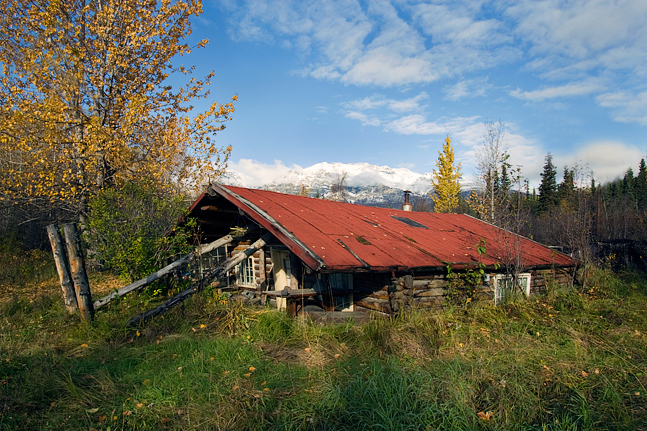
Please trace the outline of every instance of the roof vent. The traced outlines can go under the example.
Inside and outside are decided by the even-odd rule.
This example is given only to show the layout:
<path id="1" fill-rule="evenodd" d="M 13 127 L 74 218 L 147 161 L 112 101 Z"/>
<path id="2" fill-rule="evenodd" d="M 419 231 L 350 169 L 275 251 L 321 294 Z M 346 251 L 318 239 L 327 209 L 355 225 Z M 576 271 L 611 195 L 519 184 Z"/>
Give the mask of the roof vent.
<path id="1" fill-rule="evenodd" d="M 403 210 L 406 211 L 412 211 L 412 205 L 411 205 L 409 200 L 411 192 L 412 191 L 407 190 L 404 190 L 404 203 L 402 207 Z"/>

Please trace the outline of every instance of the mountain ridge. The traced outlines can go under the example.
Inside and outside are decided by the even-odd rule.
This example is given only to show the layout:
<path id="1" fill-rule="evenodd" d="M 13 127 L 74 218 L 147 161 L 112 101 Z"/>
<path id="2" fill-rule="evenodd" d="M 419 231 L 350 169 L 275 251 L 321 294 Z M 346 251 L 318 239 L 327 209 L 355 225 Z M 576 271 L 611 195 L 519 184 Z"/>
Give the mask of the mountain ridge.
<path id="1" fill-rule="evenodd" d="M 431 186 L 432 173 L 418 174 L 406 168 L 393 168 L 386 166 L 379 166 L 362 163 L 321 162 L 306 168 L 296 167 L 288 170 L 278 181 L 274 181 L 263 184 L 256 183 L 243 173 L 228 169 L 219 182 L 230 185 L 257 188 L 291 194 L 298 194 L 303 186 L 310 191 L 309 196 L 328 198 L 332 195 L 331 186 L 343 178 L 347 194 L 346 201 L 353 203 L 376 206 L 398 207 L 402 205 L 404 189 L 411 191 L 415 200 L 426 200 Z"/>

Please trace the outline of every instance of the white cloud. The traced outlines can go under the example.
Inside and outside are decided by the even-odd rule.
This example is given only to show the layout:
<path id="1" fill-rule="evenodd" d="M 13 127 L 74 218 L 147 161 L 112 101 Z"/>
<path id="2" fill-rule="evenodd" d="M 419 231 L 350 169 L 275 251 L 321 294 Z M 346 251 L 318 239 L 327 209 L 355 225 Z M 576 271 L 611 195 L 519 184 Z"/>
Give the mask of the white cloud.
<path id="1" fill-rule="evenodd" d="M 339 2 L 314 0 L 302 1 L 272 2 L 268 0 L 249 0 L 245 2 L 230 1 L 222 3 L 230 16 L 232 37 L 237 40 L 248 40 L 275 43 L 278 38 L 286 49 L 296 48 L 301 52 L 313 56 L 312 64 L 300 70 L 318 79 L 340 80 L 346 84 L 392 86 L 431 82 L 443 77 L 494 66 L 520 57 L 522 51 L 510 46 L 514 39 L 505 33 L 503 24 L 496 19 L 478 20 L 479 8 L 397 4 L 397 8 L 389 2 L 369 2 L 365 8 L 355 1 Z"/>
<path id="2" fill-rule="evenodd" d="M 387 123 L 384 130 L 400 134 L 407 135 L 418 134 L 416 135 L 445 134 L 450 134 L 462 130 L 475 121 L 478 117 L 441 118 L 439 122 L 428 122 L 425 116 L 418 114 L 412 114 Z"/>
<path id="3" fill-rule="evenodd" d="M 555 158 L 559 173 L 564 165 L 572 166 L 576 163 L 583 165 L 588 165 L 593 172 L 596 182 L 604 182 L 611 181 L 620 176 L 630 167 L 635 171 L 641 158 L 644 157 L 644 153 L 639 148 L 617 141 L 598 141 L 586 145 L 577 150 L 574 155 L 561 154 Z"/>
<path id="4" fill-rule="evenodd" d="M 389 102 L 384 96 L 376 94 L 365 98 L 342 103 L 346 108 L 359 110 L 363 111 L 368 110 L 379 108 L 384 106 Z"/>
<path id="5" fill-rule="evenodd" d="M 530 46 L 529 54 L 540 59 L 548 57 L 543 66 L 547 72 L 574 63 L 583 62 L 580 74 L 600 66 L 614 70 L 618 66 L 644 74 L 645 68 L 644 58 L 647 54 L 647 29 L 644 24 L 647 20 L 647 1 L 623 0 L 611 2 L 604 0 L 587 0 L 575 2 L 565 2 L 557 0 L 536 1 L 532 0 L 522 0 L 505 10 L 504 14 L 516 21 L 514 33 Z"/>
<path id="6" fill-rule="evenodd" d="M 279 2 L 267 0 L 225 1 L 220 2 L 230 18 L 230 33 L 234 39 L 284 44 L 287 49 L 295 49 L 310 58 L 310 65 L 300 70 L 318 79 L 338 80 L 347 84 L 393 86 L 427 83 L 520 60 L 526 62 L 526 70 L 541 74 L 542 79 L 581 82 L 592 76 L 601 76 L 607 73 L 631 72 L 638 83 L 647 73 L 647 6 L 647 2 L 640 0 L 584 0 L 573 2 L 558 0 L 520 0 L 492 5 L 485 1 L 451 2 L 437 4 L 397 2 L 369 2 L 361 5 L 358 1 L 290 0 Z M 462 81 L 447 90 L 447 99 L 456 100 L 465 96 L 467 82 Z M 548 89 L 519 94 L 539 98 L 553 97 Z M 583 86 L 576 90 L 569 83 L 554 90 L 584 92 Z"/>
<path id="7" fill-rule="evenodd" d="M 403 56 L 397 51 L 397 47 L 379 47 L 369 51 L 357 60 L 351 69 L 342 76 L 342 82 L 349 84 L 369 85 L 373 84 L 387 87 L 395 85 L 403 85 L 415 83 L 424 83 L 436 80 L 440 76 L 433 71 L 429 61 L 421 57 L 411 57 Z"/>
<path id="8" fill-rule="evenodd" d="M 375 117 L 370 117 L 362 113 L 354 111 L 350 111 L 345 114 L 345 117 L 351 119 L 361 121 L 363 126 L 378 126 L 381 124 L 379 119 Z"/>
<path id="9" fill-rule="evenodd" d="M 377 94 L 365 98 L 342 103 L 343 106 L 349 109 L 363 111 L 386 107 L 391 111 L 400 113 L 405 112 L 416 111 L 424 107 L 418 103 L 429 98 L 427 93 L 423 91 L 417 96 L 407 99 L 402 100 L 388 99 L 381 95 Z"/>
<path id="10" fill-rule="evenodd" d="M 633 95 L 626 92 L 618 92 L 614 93 L 606 93 L 595 98 L 600 106 L 614 108 L 616 114 L 613 119 L 620 122 L 636 122 L 642 125 L 647 125 L 647 92 L 642 92 L 636 95 Z"/>
<path id="11" fill-rule="evenodd" d="M 488 77 L 481 77 L 483 78 L 478 78 L 462 80 L 451 86 L 446 86 L 443 90 L 445 94 L 444 100 L 448 100 L 457 101 L 466 97 L 484 97 L 487 91 L 494 87 L 489 82 Z"/>
<path id="12" fill-rule="evenodd" d="M 520 99 L 532 101 L 540 101 L 548 99 L 563 97 L 583 96 L 601 90 L 603 87 L 599 80 L 589 79 L 584 81 L 565 84 L 560 86 L 546 87 L 538 90 L 530 91 L 523 91 L 518 88 L 510 92 L 512 96 Z"/>
<path id="13" fill-rule="evenodd" d="M 281 160 L 274 160 L 274 164 L 267 164 L 250 159 L 241 159 L 237 162 L 229 161 L 226 173 L 221 180 L 224 184 L 236 185 L 246 187 L 257 187 L 283 180 L 291 171 L 301 171 L 304 169 L 298 165 L 286 166 Z"/>
<path id="14" fill-rule="evenodd" d="M 424 106 L 419 105 L 419 102 L 423 100 L 427 100 L 429 97 L 427 93 L 423 91 L 418 96 L 400 101 L 394 100 L 389 100 L 388 106 L 390 110 L 400 113 L 414 111 L 418 110 Z"/>

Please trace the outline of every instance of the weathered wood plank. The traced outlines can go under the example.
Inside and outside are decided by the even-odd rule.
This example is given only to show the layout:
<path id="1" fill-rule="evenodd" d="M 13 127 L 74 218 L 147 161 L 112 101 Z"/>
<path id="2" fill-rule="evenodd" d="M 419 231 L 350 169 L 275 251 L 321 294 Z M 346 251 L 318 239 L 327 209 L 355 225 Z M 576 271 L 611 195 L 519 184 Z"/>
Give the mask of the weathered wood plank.
<path id="1" fill-rule="evenodd" d="M 375 292 L 371 292 L 369 296 L 377 299 L 386 300 L 388 301 L 389 299 L 389 293 L 387 292 L 382 291 L 379 291 Z"/>
<path id="2" fill-rule="evenodd" d="M 171 273 L 197 256 L 208 253 L 233 241 L 233 237 L 229 234 L 211 243 L 200 246 L 191 253 L 184 256 L 156 272 L 146 277 L 136 281 L 98 300 L 94 304 L 94 308 L 96 309 L 107 304 L 115 298 L 122 296 L 133 291 L 139 290 L 166 275 Z"/>
<path id="3" fill-rule="evenodd" d="M 204 286 L 208 285 L 214 279 L 224 276 L 228 271 L 248 257 L 252 255 L 259 249 L 265 245 L 272 237 L 272 233 L 267 233 L 242 252 L 235 255 L 225 261 L 207 274 L 199 281 L 166 302 L 146 312 L 131 318 L 127 325 L 136 325 L 165 312 L 179 304 L 191 296 L 203 290 Z"/>
<path id="4" fill-rule="evenodd" d="M 376 300 L 372 298 L 366 298 L 357 302 L 356 305 L 388 314 L 392 314 L 392 310 L 389 301 L 382 301 Z"/>

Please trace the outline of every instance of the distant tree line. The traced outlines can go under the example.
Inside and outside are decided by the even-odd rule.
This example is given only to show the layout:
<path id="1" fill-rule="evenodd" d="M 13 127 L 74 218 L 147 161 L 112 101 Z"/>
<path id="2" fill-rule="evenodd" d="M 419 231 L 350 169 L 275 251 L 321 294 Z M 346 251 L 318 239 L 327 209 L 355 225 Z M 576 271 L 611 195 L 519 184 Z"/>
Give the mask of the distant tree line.
<path id="1" fill-rule="evenodd" d="M 504 139 L 504 123 L 489 121 L 486 125 L 482 148 L 477 155 L 478 162 L 477 187 L 465 198 L 450 206 L 446 205 L 438 206 L 437 183 L 443 179 L 438 177 L 432 185 L 432 191 L 435 195 L 434 203 L 438 212 L 467 213 L 512 232 L 518 233 L 572 255 L 580 261 L 584 268 L 604 262 L 618 268 L 647 269 L 647 177 L 647 164 L 643 157 L 637 165 L 637 175 L 631 167 L 625 172 L 623 177 L 604 184 L 595 183 L 594 174 L 588 166 L 577 164 L 563 167 L 561 182 L 557 181 L 558 171 L 549 152 L 546 156 L 538 189 L 530 190 L 528 180 L 523 177 L 521 166 L 512 166 Z M 440 156 L 438 163 L 447 163 L 447 158 L 442 155 L 454 151 L 446 147 Z"/>

